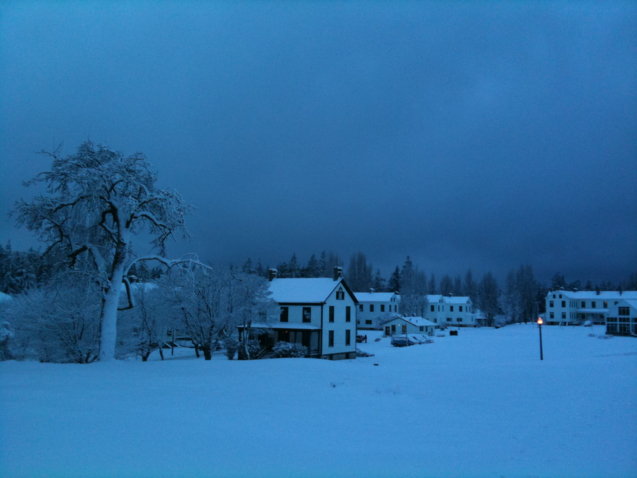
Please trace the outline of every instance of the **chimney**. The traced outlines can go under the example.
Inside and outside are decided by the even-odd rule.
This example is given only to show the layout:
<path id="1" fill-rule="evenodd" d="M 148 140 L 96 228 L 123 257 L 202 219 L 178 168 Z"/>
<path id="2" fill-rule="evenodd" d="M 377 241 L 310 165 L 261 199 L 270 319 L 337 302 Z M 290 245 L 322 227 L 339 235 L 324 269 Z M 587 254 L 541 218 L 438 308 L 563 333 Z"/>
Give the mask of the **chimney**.
<path id="1" fill-rule="evenodd" d="M 334 281 L 336 281 L 342 277 L 342 267 L 335 266 L 334 269 Z"/>
<path id="2" fill-rule="evenodd" d="M 277 269 L 270 268 L 268 272 L 268 280 L 271 281 L 277 277 Z"/>

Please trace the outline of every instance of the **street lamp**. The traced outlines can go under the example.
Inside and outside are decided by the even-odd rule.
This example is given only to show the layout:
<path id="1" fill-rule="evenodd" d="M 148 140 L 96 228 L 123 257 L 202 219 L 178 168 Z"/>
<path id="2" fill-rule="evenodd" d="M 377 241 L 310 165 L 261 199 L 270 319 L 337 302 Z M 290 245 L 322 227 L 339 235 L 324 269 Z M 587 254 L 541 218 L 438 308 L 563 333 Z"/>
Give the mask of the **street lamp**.
<path id="1" fill-rule="evenodd" d="M 539 327 L 540 348 L 540 355 L 542 361 L 543 359 L 543 353 L 542 340 L 542 336 L 541 327 L 543 323 L 543 321 L 542 317 L 539 317 L 537 321 L 537 323 Z"/>

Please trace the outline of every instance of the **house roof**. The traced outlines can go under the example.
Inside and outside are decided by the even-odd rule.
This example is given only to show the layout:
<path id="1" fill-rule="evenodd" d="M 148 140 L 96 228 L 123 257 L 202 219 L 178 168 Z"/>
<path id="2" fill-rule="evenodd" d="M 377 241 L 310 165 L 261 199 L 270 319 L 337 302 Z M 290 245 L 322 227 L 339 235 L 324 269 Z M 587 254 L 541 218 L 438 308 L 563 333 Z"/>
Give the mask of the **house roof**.
<path id="1" fill-rule="evenodd" d="M 393 292 L 372 292 L 374 293 L 366 292 L 353 292 L 359 302 L 390 302 L 393 296 L 399 297 Z"/>
<path id="2" fill-rule="evenodd" d="M 470 298 L 466 296 L 453 296 L 449 297 L 444 297 L 444 302 L 450 304 L 464 304 L 470 301 Z"/>
<path id="3" fill-rule="evenodd" d="M 396 317 L 391 321 L 396 320 L 402 320 L 410 323 L 415 326 L 433 326 L 437 325 L 428 320 L 421 317 L 407 317 L 399 316 L 401 317 Z"/>
<path id="4" fill-rule="evenodd" d="M 637 299 L 623 299 L 623 300 L 618 303 L 619 304 L 612 306 L 614 307 L 609 307 L 608 311 L 609 310 L 627 305 L 632 308 L 637 309 Z"/>
<path id="5" fill-rule="evenodd" d="M 555 291 L 551 291 L 547 294 L 547 298 L 552 299 L 554 294 L 558 299 L 558 294 L 561 294 L 567 298 L 579 300 L 584 300 L 623 299 L 637 299 L 637 291 L 624 291 L 621 293 L 618 291 L 600 291 L 599 294 L 595 291 L 568 291 L 559 290 Z"/>
<path id="6" fill-rule="evenodd" d="M 358 303 L 356 296 L 351 291 L 343 279 L 334 280 L 330 278 L 275 278 L 270 283 L 271 298 L 278 303 L 324 303 L 336 288 L 342 285 L 345 291 Z"/>

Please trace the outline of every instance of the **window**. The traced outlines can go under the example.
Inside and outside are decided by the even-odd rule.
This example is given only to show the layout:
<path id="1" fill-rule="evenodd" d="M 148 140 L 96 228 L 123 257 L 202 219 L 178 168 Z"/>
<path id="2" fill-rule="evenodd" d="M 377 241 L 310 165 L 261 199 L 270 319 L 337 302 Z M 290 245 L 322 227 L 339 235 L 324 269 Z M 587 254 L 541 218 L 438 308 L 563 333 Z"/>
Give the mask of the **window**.
<path id="1" fill-rule="evenodd" d="M 566 312 L 562 312 L 562 319 L 566 319 Z"/>
<path id="2" fill-rule="evenodd" d="M 381 312 L 385 312 L 385 304 L 381 304 L 380 306 L 380 310 Z"/>
<path id="3" fill-rule="evenodd" d="M 346 322 L 350 322 L 351 320 L 351 308 L 350 306 L 346 306 Z"/>
<path id="4" fill-rule="evenodd" d="M 407 332 L 407 325 L 402 325 L 402 332 L 406 334 Z"/>
<path id="5" fill-rule="evenodd" d="M 463 310 L 463 306 L 459 306 L 459 311 L 462 312 Z"/>
<path id="6" fill-rule="evenodd" d="M 623 316 L 628 316 L 630 315 L 629 311 L 629 307 L 619 307 L 618 310 L 618 315 Z"/>
<path id="7" fill-rule="evenodd" d="M 597 302 L 593 301 L 591 303 L 591 308 L 596 308 L 596 303 Z"/>
<path id="8" fill-rule="evenodd" d="M 462 322 L 464 320 L 462 318 L 458 318 L 457 320 L 458 322 Z"/>
<path id="9" fill-rule="evenodd" d="M 364 307 L 361 303 L 359 306 L 359 311 L 363 312 L 364 308 Z"/>
<path id="10" fill-rule="evenodd" d="M 562 297 L 561 293 L 559 296 L 560 300 Z"/>
<path id="11" fill-rule="evenodd" d="M 335 310 L 334 306 L 329 306 L 329 322 L 334 322 Z"/>
<path id="12" fill-rule="evenodd" d="M 289 308 L 287 307 L 281 307 L 280 310 L 280 322 L 288 322 L 289 312 Z"/>
<path id="13" fill-rule="evenodd" d="M 553 294 L 553 298 L 556 298 L 555 294 Z"/>
<path id="14" fill-rule="evenodd" d="M 397 305 L 394 305 L 394 312 L 397 312 Z"/>
<path id="15" fill-rule="evenodd" d="M 311 307 L 303 307 L 302 318 L 302 322 L 306 323 L 310 323 L 311 321 Z"/>
<path id="16" fill-rule="evenodd" d="M 550 301 L 549 303 L 550 305 L 548 306 L 552 308 L 553 306 L 554 308 L 554 301 Z"/>
<path id="17" fill-rule="evenodd" d="M 452 304 L 450 307 L 450 312 L 453 312 L 454 308 L 454 307 Z"/>
<path id="18" fill-rule="evenodd" d="M 350 345 L 351 341 L 351 330 L 346 330 L 345 333 L 345 345 L 348 346 Z"/>
<path id="19" fill-rule="evenodd" d="M 340 287 L 336 294 L 336 299 L 339 300 L 344 300 L 344 292 L 342 287 Z"/>
<path id="20" fill-rule="evenodd" d="M 391 327 L 392 333 L 396 331 L 396 325 L 392 325 Z"/>
<path id="21" fill-rule="evenodd" d="M 328 346 L 330 347 L 334 347 L 334 332 L 335 331 L 331 330 L 329 332 Z"/>
<path id="22" fill-rule="evenodd" d="M 424 330 L 424 326 L 420 326 L 419 329 L 419 331 L 423 332 Z"/>
<path id="23" fill-rule="evenodd" d="M 452 319 L 451 318 L 447 318 L 447 322 L 451 322 Z"/>
<path id="24" fill-rule="evenodd" d="M 582 301 L 581 304 L 581 308 L 585 308 L 586 307 L 585 305 L 585 301 Z"/>
<path id="25" fill-rule="evenodd" d="M 372 320 L 369 320 L 369 319 L 365 321 L 366 325 L 372 325 Z"/>
<path id="26" fill-rule="evenodd" d="M 430 307 L 431 312 L 434 312 L 435 311 L 434 308 L 436 306 L 432 305 Z"/>
<path id="27" fill-rule="evenodd" d="M 369 309 L 370 312 L 374 312 L 374 304 L 370 304 Z"/>
<path id="28" fill-rule="evenodd" d="M 550 312 L 550 318 L 553 319 L 554 317 L 554 312 Z"/>
<path id="29" fill-rule="evenodd" d="M 603 307 L 606 308 L 608 308 L 608 302 L 606 301 L 603 302 Z"/>
<path id="30" fill-rule="evenodd" d="M 562 301 L 561 304 L 561 305 L 563 308 L 566 307 L 566 301 Z"/>

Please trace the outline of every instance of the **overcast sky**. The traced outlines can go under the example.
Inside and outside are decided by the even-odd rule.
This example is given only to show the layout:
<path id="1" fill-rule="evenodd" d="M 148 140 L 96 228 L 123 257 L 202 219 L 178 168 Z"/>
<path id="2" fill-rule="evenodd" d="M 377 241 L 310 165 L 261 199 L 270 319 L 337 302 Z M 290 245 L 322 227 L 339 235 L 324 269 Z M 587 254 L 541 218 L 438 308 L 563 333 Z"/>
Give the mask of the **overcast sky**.
<path id="1" fill-rule="evenodd" d="M 273 265 L 295 254 L 305 263 L 310 254 L 332 249 L 346 259 L 360 249 L 386 275 L 408 255 L 428 274 L 460 274 L 472 267 L 475 276 L 491 270 L 499 277 L 523 263 L 533 265 L 537 276 L 544 281 L 560 270 L 570 280 L 622 279 L 637 270 L 637 7 L 634 2 L 566 3 L 528 2 L 173 2 L 8 2 L 0 9 L 0 244 L 11 240 L 14 250 L 36 245 L 28 232 L 17 230 L 6 214 L 16 200 L 32 193 L 20 183 L 50 166 L 50 160 L 34 152 L 54 149 L 62 142 L 68 155 L 86 138 L 126 153 L 144 152 L 158 171 L 160 185 L 176 188 L 197 209 L 188 222 L 193 239 L 174 248 L 175 254 L 194 250 L 205 260 L 241 263 L 249 257 Z"/>

